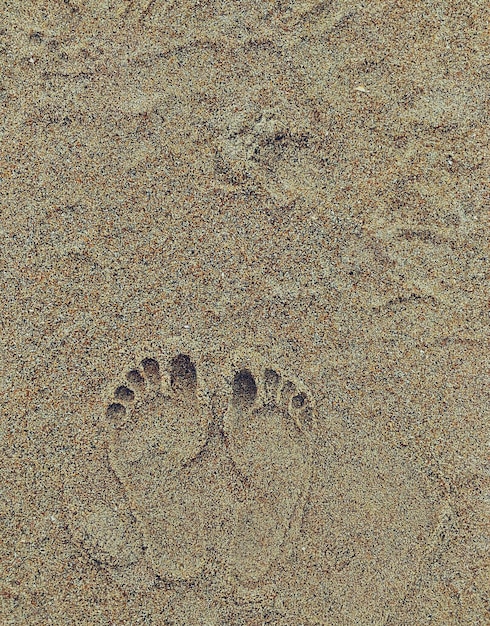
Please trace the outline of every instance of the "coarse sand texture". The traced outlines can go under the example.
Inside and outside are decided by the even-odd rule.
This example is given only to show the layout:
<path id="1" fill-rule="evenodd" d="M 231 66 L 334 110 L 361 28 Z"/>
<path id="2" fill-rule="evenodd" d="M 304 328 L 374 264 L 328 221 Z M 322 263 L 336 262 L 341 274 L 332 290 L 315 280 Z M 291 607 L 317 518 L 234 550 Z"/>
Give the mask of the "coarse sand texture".
<path id="1" fill-rule="evenodd" d="M 0 9 L 0 626 L 490 626 L 490 186 L 490 5 L 488 0 L 325 0 L 3 0 Z"/>

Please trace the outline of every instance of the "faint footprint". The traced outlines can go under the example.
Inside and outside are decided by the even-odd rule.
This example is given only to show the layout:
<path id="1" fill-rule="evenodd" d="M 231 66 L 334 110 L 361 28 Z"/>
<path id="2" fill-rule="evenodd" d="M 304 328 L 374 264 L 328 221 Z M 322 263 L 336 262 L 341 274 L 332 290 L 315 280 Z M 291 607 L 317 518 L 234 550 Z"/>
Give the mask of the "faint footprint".
<path id="1" fill-rule="evenodd" d="M 224 419 L 224 435 L 229 455 L 247 487 L 244 497 L 235 506 L 234 522 L 228 530 L 226 545 L 228 563 L 242 582 L 256 582 L 263 578 L 272 563 L 285 549 L 286 542 L 292 545 L 299 530 L 304 503 L 307 496 L 311 476 L 310 442 L 314 416 L 313 401 L 302 383 L 260 363 L 259 358 L 255 355 L 250 358 L 241 359 L 231 384 L 231 401 Z"/>
<path id="2" fill-rule="evenodd" d="M 146 554 L 155 573 L 167 580 L 184 580 L 198 575 L 205 563 L 205 537 L 206 507 L 201 506 L 199 485 L 185 467 L 201 452 L 206 442 L 210 417 L 205 398 L 198 392 L 198 378 L 195 366 L 187 355 L 180 355 L 171 360 L 167 370 L 162 372 L 156 359 L 146 358 L 141 363 L 141 368 L 130 371 L 124 384 L 119 385 L 114 392 L 114 402 L 109 405 L 105 415 L 110 427 L 109 461 L 126 492 L 132 511 L 140 526 L 146 548 Z"/>
<path id="3" fill-rule="evenodd" d="M 311 150 L 310 144 L 312 137 L 309 126 L 304 120 L 293 122 L 291 118 L 294 113 L 282 111 L 280 106 L 260 109 L 253 114 L 247 111 L 240 119 L 235 110 L 228 126 L 220 135 L 219 146 L 215 164 L 217 176 L 224 181 L 233 184 L 248 184 L 252 181 L 261 186 L 278 202 L 287 203 L 315 186 L 312 174 L 317 173 L 312 167 Z"/>

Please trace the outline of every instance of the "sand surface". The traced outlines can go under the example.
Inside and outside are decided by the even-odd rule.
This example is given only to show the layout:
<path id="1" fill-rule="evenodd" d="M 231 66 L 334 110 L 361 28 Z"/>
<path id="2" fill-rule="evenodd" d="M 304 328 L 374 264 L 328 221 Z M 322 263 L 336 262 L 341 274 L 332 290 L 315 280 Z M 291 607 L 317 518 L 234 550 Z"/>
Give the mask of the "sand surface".
<path id="1" fill-rule="evenodd" d="M 489 181 L 490 48 L 488 2 L 316 1 L 9 1 L 0 6 L 0 410 L 0 621 L 1 625 L 284 625 L 484 626 L 490 624 Z"/>

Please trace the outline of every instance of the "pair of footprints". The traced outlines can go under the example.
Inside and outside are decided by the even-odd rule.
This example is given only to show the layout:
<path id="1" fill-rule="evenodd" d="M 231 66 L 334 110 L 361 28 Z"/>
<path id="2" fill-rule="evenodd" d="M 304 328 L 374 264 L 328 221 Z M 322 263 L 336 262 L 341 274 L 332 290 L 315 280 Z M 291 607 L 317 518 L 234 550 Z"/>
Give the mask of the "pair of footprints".
<path id="1" fill-rule="evenodd" d="M 125 491 L 141 537 L 145 563 L 157 577 L 169 581 L 184 581 L 198 577 L 210 564 L 246 583 L 258 583 L 288 546 L 292 546 L 300 525 L 311 474 L 310 443 L 314 414 L 312 398 L 302 384 L 253 359 L 237 363 L 227 382 L 227 405 L 220 417 L 211 405 L 195 365 L 189 356 L 181 354 L 171 360 L 163 370 L 154 358 L 143 359 L 140 367 L 129 372 L 124 383 L 115 388 L 113 400 L 105 411 L 109 429 L 109 462 Z"/>

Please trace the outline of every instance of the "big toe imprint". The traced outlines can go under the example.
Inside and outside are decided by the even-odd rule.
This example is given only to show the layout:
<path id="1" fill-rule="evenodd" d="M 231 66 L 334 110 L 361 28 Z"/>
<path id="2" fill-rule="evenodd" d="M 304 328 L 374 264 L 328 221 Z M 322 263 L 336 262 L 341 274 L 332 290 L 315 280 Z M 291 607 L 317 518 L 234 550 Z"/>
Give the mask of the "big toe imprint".
<path id="1" fill-rule="evenodd" d="M 240 360 L 233 379 L 230 405 L 224 420 L 224 432 L 229 454 L 247 487 L 244 498 L 236 504 L 234 524 L 229 530 L 227 560 L 243 583 L 261 580 L 287 542 L 292 543 L 298 530 L 311 476 L 310 439 L 314 410 L 312 400 L 304 385 L 290 376 L 285 376 L 277 369 L 258 364 L 258 356 L 247 360 Z"/>
<path id="2" fill-rule="evenodd" d="M 109 462 L 126 491 L 132 510 L 142 530 L 149 559 L 156 573 L 166 579 L 188 579 L 198 574 L 204 565 L 206 548 L 204 544 L 205 511 L 200 506 L 199 484 L 187 469 L 188 464 L 200 453 L 206 442 L 210 415 L 203 397 L 199 394 L 196 368 L 187 355 L 179 355 L 170 362 L 168 368 L 162 372 L 157 361 L 149 358 L 142 361 L 141 367 L 128 372 L 125 382 L 114 391 L 114 401 L 108 408 L 106 414 L 110 427 Z"/>

